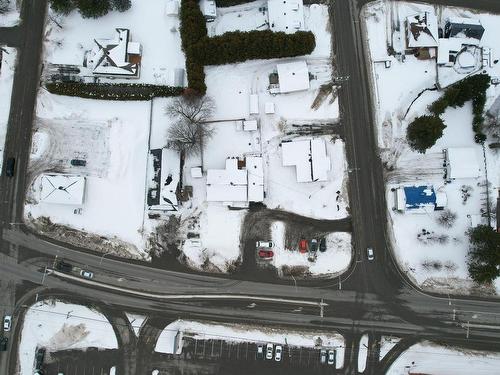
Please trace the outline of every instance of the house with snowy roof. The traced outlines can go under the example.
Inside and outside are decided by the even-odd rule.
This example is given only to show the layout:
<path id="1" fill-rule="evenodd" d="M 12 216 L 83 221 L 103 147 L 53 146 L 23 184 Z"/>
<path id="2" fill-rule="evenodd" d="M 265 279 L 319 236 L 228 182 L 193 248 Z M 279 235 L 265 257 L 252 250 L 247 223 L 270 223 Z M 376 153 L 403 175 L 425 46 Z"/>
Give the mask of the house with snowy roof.
<path id="1" fill-rule="evenodd" d="M 142 47 L 140 43 L 130 41 L 130 33 L 129 29 L 123 28 L 116 28 L 116 33 L 114 38 L 110 39 L 94 39 L 94 46 L 92 50 L 87 53 L 86 60 L 87 65 L 91 70 L 94 75 L 115 77 L 132 78 L 139 78 L 140 72 L 140 67 L 142 55 Z"/>
<path id="2" fill-rule="evenodd" d="M 445 38 L 471 38 L 481 40 L 485 30 L 481 23 L 479 19 L 468 18 L 460 17 L 450 17 L 445 24 L 444 33 Z"/>
<path id="3" fill-rule="evenodd" d="M 86 183 L 86 178 L 82 176 L 66 174 L 42 174 L 40 180 L 40 202 L 53 204 L 72 205 L 82 205 L 84 200 L 85 187 Z"/>
<path id="4" fill-rule="evenodd" d="M 481 171 L 478 160 L 475 148 L 459 147 L 454 148 L 448 148 L 443 151 L 445 156 L 446 176 L 447 180 L 464 179 L 476 179 L 481 175 Z"/>
<path id="5" fill-rule="evenodd" d="M 418 14 L 410 16 L 406 18 L 406 32 L 407 48 L 432 48 L 438 46 L 438 24 L 436 15 L 432 12 L 423 12 Z"/>
<path id="6" fill-rule="evenodd" d="M 417 213 L 425 213 L 444 209 L 447 203 L 447 198 L 445 193 L 441 192 L 436 193 L 433 186 L 421 185 L 423 186 L 410 186 L 400 187 L 393 189 L 395 194 L 395 209 L 400 212 Z"/>
<path id="7" fill-rule="evenodd" d="M 267 4 L 268 6 L 268 21 L 270 30 L 277 32 L 282 32 L 290 34 L 300 30 L 305 30 L 304 11 L 303 0 L 268 0 Z"/>
<path id="8" fill-rule="evenodd" d="M 276 68 L 276 72 L 270 75 L 270 83 L 269 90 L 271 94 L 282 94 L 308 90 L 310 87 L 310 81 L 309 70 L 306 61 L 296 61 L 294 62 L 277 64 Z"/>
<path id="9" fill-rule="evenodd" d="M 324 139 L 319 138 L 307 139 L 295 140 L 282 143 L 282 166 L 295 166 L 297 182 L 303 182 L 328 181 L 328 172 L 331 168 L 331 161 L 326 152 L 326 145 Z"/>

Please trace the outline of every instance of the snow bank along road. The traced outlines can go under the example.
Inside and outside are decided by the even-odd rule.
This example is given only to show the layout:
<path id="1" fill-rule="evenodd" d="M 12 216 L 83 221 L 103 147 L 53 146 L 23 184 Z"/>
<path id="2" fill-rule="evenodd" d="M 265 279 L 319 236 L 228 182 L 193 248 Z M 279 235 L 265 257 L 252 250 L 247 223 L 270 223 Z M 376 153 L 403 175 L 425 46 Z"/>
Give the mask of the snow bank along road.
<path id="1" fill-rule="evenodd" d="M 172 293 L 242 293 L 251 295 L 324 300 L 328 305 L 321 319 L 318 309 L 292 309 L 279 303 L 258 302 L 251 308 L 241 301 L 181 302 L 164 302 L 100 290 L 49 276 L 45 277 L 44 283 L 47 287 L 71 291 L 91 299 L 100 299 L 119 306 L 137 306 L 155 311 L 168 309 L 186 315 L 223 317 L 229 321 L 257 319 L 269 323 L 283 323 L 303 325 L 328 325 L 355 330 L 378 330 L 389 333 L 414 332 L 421 336 L 465 343 L 478 347 L 484 344 L 492 348 L 500 336 L 500 331 L 492 328 L 500 325 L 500 303 L 473 299 L 444 299 L 422 294 L 412 289 L 398 272 L 385 238 L 386 224 L 382 169 L 375 144 L 371 102 L 358 7 L 367 1 L 336 1 L 332 5 L 338 74 L 351 77 L 339 93 L 346 136 L 346 147 L 351 170 L 350 195 L 357 262 L 356 270 L 348 280 L 343 283 L 341 291 L 328 288 L 308 288 L 230 280 L 200 275 L 192 275 L 155 270 L 144 267 L 106 259 L 100 267 L 98 257 L 49 244 L 31 237 L 24 244 L 23 233 L 9 230 L 3 230 L 1 249 L 13 262 L 1 262 L 0 269 L 3 277 L 20 282 L 27 280 L 40 284 L 43 277 L 36 267 L 18 262 L 18 255 L 27 256 L 29 249 L 39 252 L 48 259 L 60 253 L 71 262 L 87 265 L 96 271 L 96 281 L 100 277 L 115 278 L 116 285 L 125 282 L 127 287 L 151 291 L 159 289 Z M 0 183 L 0 216 L 3 228 L 19 223 L 23 216 L 25 177 L 31 134 L 33 111 L 38 83 L 39 65 L 46 0 L 23 1 L 22 17 L 24 22 L 19 29 L 21 46 L 15 78 L 6 148 L 7 155 L 17 157 L 16 177 L 12 179 L 2 177 Z M 500 3 L 493 0 L 441 0 L 443 4 L 473 7 L 500 12 Z M 363 260 L 366 246 L 373 246 L 376 252 L 376 261 L 369 263 Z M 467 342 L 462 324 L 468 321 L 475 324 Z"/>

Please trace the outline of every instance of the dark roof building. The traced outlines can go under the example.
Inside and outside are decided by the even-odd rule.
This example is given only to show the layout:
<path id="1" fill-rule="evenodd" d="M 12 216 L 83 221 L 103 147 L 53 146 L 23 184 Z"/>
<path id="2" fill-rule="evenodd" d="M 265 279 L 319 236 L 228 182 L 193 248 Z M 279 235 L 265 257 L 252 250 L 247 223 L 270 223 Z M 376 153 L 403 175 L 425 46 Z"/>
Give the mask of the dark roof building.
<path id="1" fill-rule="evenodd" d="M 446 38 L 452 38 L 456 37 L 471 38 L 481 40 L 485 30 L 478 19 L 462 18 L 454 17 L 449 19 L 446 23 L 444 33 Z"/>

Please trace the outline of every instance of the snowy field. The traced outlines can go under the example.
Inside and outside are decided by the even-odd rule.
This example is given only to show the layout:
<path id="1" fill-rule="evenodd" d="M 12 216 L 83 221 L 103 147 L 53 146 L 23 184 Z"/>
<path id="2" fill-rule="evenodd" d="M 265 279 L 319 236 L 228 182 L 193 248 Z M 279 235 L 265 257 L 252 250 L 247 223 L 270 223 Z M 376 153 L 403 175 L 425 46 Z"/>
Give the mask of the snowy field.
<path id="1" fill-rule="evenodd" d="M 146 321 L 147 317 L 143 315 L 141 315 L 130 313 L 125 313 L 133 329 L 136 336 L 137 337 L 139 337 L 140 331 L 141 328 L 145 321 Z"/>
<path id="2" fill-rule="evenodd" d="M 18 24 L 20 20 L 20 14 L 19 10 L 17 6 L 18 1 L 16 0 L 10 0 L 8 4 L 8 7 L 6 12 L 2 14 L 0 14 L 0 27 L 10 27 L 14 26 Z"/>
<path id="3" fill-rule="evenodd" d="M 20 338 L 19 351 L 20 374 L 32 374 L 37 345 L 47 349 L 47 356 L 52 351 L 56 351 L 68 349 L 85 349 L 91 347 L 106 349 L 118 349 L 118 343 L 112 327 L 105 316 L 84 306 L 46 300 L 31 306 L 25 316 Z"/>
<path id="4" fill-rule="evenodd" d="M 49 21 L 46 31 L 45 58 L 45 63 L 82 65 L 85 51 L 92 49 L 96 38 L 114 38 L 117 28 L 129 28 L 131 35 L 131 41 L 140 43 L 142 47 L 141 71 L 139 79 L 124 81 L 158 84 L 173 84 L 173 70 L 177 68 L 184 69 L 185 59 L 180 46 L 179 20 L 177 16 L 169 16 L 165 14 L 166 1 L 160 0 L 132 0 L 132 5 L 130 9 L 122 13 L 115 11 L 109 12 L 106 16 L 95 19 L 83 19 L 77 11 L 73 11 L 69 16 L 61 16 L 53 15 L 60 27 L 53 21 Z M 120 80 L 112 80 L 116 82 Z"/>
<path id="5" fill-rule="evenodd" d="M 358 364 L 358 372 L 364 372 L 367 364 L 368 350 L 368 343 L 369 339 L 368 334 L 364 334 L 361 338 L 359 343 Z"/>
<path id="6" fill-rule="evenodd" d="M 344 272 L 348 267 L 350 263 L 352 255 L 351 234 L 342 232 L 331 233 L 325 236 L 327 248 L 325 252 L 317 251 L 317 258 L 312 262 L 308 260 L 308 254 L 299 252 L 298 248 L 290 249 L 286 248 L 284 239 L 285 235 L 285 226 L 283 222 L 274 222 L 271 227 L 272 239 L 274 246 L 273 250 L 274 254 L 272 262 L 273 266 L 279 271 L 284 267 L 300 267 L 306 269 L 311 275 L 318 276 L 332 276 Z"/>
<path id="7" fill-rule="evenodd" d="M 485 160 L 490 184 L 490 196 L 495 202 L 500 181 L 500 156 L 486 146 L 486 160 L 481 146 L 475 143 L 472 128 L 472 103 L 467 103 L 461 108 L 448 108 L 442 117 L 446 127 L 440 140 L 423 155 L 411 150 L 406 141 L 406 127 L 417 116 L 427 113 L 427 107 L 441 95 L 439 91 L 426 91 L 412 104 L 420 92 L 434 86 L 438 79 L 435 59 L 419 60 L 412 55 L 406 55 L 406 60 L 402 62 L 387 54 L 387 46 L 391 38 L 391 26 L 421 11 L 432 11 L 433 7 L 420 4 L 378 1 L 365 8 L 366 26 L 371 57 L 376 101 L 377 134 L 382 160 L 391 169 L 387 174 L 387 199 L 394 240 L 394 248 L 398 261 L 403 269 L 416 283 L 425 288 L 447 292 L 470 293 L 473 283 L 467 278 L 466 257 L 469 245 L 466 232 L 472 225 L 485 224 L 486 220 L 481 214 L 485 207 Z M 458 217 L 449 229 L 438 224 L 439 211 L 422 214 L 400 213 L 392 209 L 395 205 L 393 187 L 415 185 L 433 185 L 436 191 L 446 193 L 448 209 Z M 474 150 L 482 173 L 478 179 L 457 179 L 445 185 L 442 150 L 449 147 L 468 147 Z M 500 18 L 489 14 L 473 13 L 456 8 L 442 8 L 435 9 L 439 21 L 443 23 L 448 17 L 456 16 L 479 18 L 485 29 L 481 45 L 494 47 L 500 27 Z M 491 86 L 487 92 L 486 110 L 490 109 L 500 94 L 499 87 Z M 493 77 L 500 76 L 500 65 L 487 66 L 485 71 Z M 394 31 L 392 38 L 395 42 L 404 36 L 404 24 L 400 32 Z M 383 60 L 391 60 L 391 68 L 384 68 Z M 405 85 L 397 84 L 404 80 Z M 500 279 L 496 286 L 500 286 Z"/>
<path id="8" fill-rule="evenodd" d="M 415 374 L 465 375 L 472 373 L 479 375 L 486 375 L 497 374 L 500 363 L 500 354 L 470 350 L 460 350 L 448 348 L 425 341 L 413 346 L 398 357 L 389 369 L 386 375 L 406 375 L 410 373 Z"/>
<path id="9" fill-rule="evenodd" d="M 288 345 L 294 347 L 304 347 L 313 348 L 317 346 L 317 342 L 321 340 L 321 346 L 325 348 L 332 348 L 337 350 L 337 357 L 336 368 L 343 368 L 344 350 L 345 341 L 342 335 L 333 332 L 328 334 L 323 332 L 284 330 L 246 325 L 237 325 L 204 323 L 192 321 L 177 320 L 164 328 L 157 341 L 155 351 L 162 353 L 173 353 L 174 347 L 174 339 L 178 331 L 179 332 L 194 334 L 194 338 L 202 340 L 218 339 L 233 342 L 256 342 L 264 344 L 269 342 L 275 344 Z"/>
<path id="10" fill-rule="evenodd" d="M 3 165 L 4 149 L 6 135 L 9 116 L 12 90 L 14 74 L 16 63 L 17 50 L 14 48 L 4 46 L 0 46 L 0 52 L 1 56 L 0 63 L 0 96 L 2 99 L 0 102 L 0 172 Z"/>
<path id="11" fill-rule="evenodd" d="M 104 236 L 112 240 L 117 239 L 128 244 L 129 257 L 144 257 L 142 232 L 145 192 L 145 178 L 147 155 L 149 103 L 98 101 L 59 96 L 42 91 L 39 97 L 37 107 L 37 125 L 39 135 L 35 133 L 31 161 L 29 169 L 35 179 L 28 196 L 29 202 L 26 207 L 26 214 L 36 218 L 43 216 L 50 217 L 52 222 L 69 226 L 73 228 Z M 87 176 L 83 207 L 80 214 L 75 214 L 75 206 L 41 202 L 36 176 L 45 171 L 54 170 Z M 81 157 L 89 160 L 86 167 L 70 167 L 70 159 Z M 86 138 L 87 134 L 94 135 Z"/>

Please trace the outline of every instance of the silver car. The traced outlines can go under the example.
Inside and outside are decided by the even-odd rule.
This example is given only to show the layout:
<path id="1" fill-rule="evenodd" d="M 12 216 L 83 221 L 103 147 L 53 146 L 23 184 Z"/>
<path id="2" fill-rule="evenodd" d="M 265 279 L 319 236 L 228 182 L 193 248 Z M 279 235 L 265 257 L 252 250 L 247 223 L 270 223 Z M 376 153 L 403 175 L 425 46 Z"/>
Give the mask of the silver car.
<path id="1" fill-rule="evenodd" d="M 81 276 L 87 279 L 92 279 L 94 275 L 93 272 L 86 270 L 81 270 L 80 273 Z"/>
<path id="2" fill-rule="evenodd" d="M 280 362 L 282 358 L 282 347 L 281 345 L 277 345 L 275 349 L 275 361 Z"/>
<path id="3" fill-rule="evenodd" d="M 5 315 L 3 321 L 3 328 L 5 332 L 10 331 L 11 327 L 12 317 L 9 315 Z"/>
<path id="4" fill-rule="evenodd" d="M 274 347 L 272 343 L 268 343 L 266 346 L 266 359 L 268 360 L 272 360 L 273 358 L 273 351 Z"/>
<path id="5" fill-rule="evenodd" d="M 367 247 L 367 258 L 369 261 L 373 261 L 374 259 L 374 253 L 373 249 L 369 247 L 368 249 Z"/>

